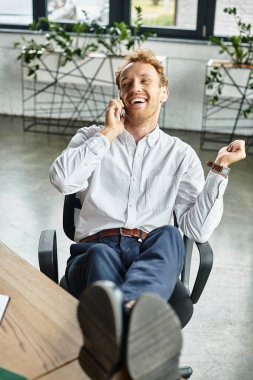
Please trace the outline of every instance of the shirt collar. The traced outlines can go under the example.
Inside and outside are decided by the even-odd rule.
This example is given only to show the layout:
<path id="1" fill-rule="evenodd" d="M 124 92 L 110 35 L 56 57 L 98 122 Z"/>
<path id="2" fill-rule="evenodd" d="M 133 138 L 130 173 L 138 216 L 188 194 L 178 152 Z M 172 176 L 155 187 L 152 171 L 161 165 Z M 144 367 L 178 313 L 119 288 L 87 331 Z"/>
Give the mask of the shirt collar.
<path id="1" fill-rule="evenodd" d="M 147 140 L 148 143 L 151 148 L 158 140 L 160 135 L 160 129 L 158 123 L 156 127 L 151 133 L 150 133 L 146 136 Z"/>
<path id="2" fill-rule="evenodd" d="M 160 129 L 158 123 L 156 127 L 152 132 L 151 132 L 144 137 L 143 139 L 147 139 L 146 140 L 150 147 L 151 147 L 158 141 L 160 134 Z M 118 136 L 119 139 L 122 144 L 127 144 L 127 142 L 133 141 L 133 136 L 126 130 L 124 130 L 123 133 Z"/>
<path id="3" fill-rule="evenodd" d="M 127 142 L 134 142 L 134 139 L 132 135 L 125 129 L 122 134 L 121 133 L 118 137 L 121 143 L 123 144 L 127 144 Z"/>

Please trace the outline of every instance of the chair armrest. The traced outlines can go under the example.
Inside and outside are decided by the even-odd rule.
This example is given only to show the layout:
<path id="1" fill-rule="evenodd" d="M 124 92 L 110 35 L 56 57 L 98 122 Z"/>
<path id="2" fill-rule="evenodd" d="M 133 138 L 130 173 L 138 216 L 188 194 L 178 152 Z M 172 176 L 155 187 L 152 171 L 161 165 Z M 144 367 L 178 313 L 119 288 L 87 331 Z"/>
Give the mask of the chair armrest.
<path id="1" fill-rule="evenodd" d="M 41 234 L 39 242 L 38 252 L 39 264 L 41 272 L 57 283 L 58 283 L 58 270 L 57 249 L 57 245 L 56 230 L 43 230 Z"/>
<path id="2" fill-rule="evenodd" d="M 191 263 L 193 246 L 194 242 L 190 239 L 184 235 L 184 242 L 186 255 L 185 257 L 185 261 L 181 276 L 181 280 L 188 292 L 193 303 L 193 304 L 197 303 L 203 291 L 211 271 L 213 263 L 213 252 L 211 247 L 208 242 L 202 243 L 195 242 L 198 249 L 199 255 L 199 267 L 193 288 L 191 292 L 189 283 L 190 279 Z"/>
<path id="3" fill-rule="evenodd" d="M 190 296 L 190 287 L 189 283 L 190 279 L 190 274 L 191 264 L 193 245 L 193 240 L 189 239 L 185 234 L 183 238 L 185 249 L 185 260 L 183 269 L 181 275 L 181 280 L 183 283 Z"/>
<path id="4" fill-rule="evenodd" d="M 197 303 L 203 291 L 211 271 L 213 264 L 213 251 L 209 243 L 208 242 L 202 243 L 200 243 L 196 242 L 197 247 L 199 252 L 199 255 L 200 259 L 198 272 L 195 281 L 191 295 L 191 299 L 193 303 L 193 304 Z"/>

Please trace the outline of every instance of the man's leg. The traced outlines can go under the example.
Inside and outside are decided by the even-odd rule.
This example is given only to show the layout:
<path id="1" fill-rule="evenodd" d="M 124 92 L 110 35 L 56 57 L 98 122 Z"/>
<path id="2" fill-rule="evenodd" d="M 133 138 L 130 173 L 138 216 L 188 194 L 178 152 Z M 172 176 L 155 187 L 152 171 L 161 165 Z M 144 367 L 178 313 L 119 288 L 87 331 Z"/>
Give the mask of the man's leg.
<path id="1" fill-rule="evenodd" d="M 178 361 L 182 343 L 180 327 L 180 321 L 167 302 L 171 295 L 181 272 L 184 260 L 185 251 L 181 235 L 176 227 L 164 226 L 151 232 L 139 247 L 139 252 L 129 267 L 122 288 L 125 304 L 125 312 L 128 317 L 126 321 L 128 325 L 126 343 L 126 363 L 132 379 L 137 380 L 179 380 Z M 122 251 L 128 254 L 127 249 L 135 243 L 126 241 L 126 247 L 124 251 L 124 244 L 121 245 Z"/>
<path id="2" fill-rule="evenodd" d="M 127 337 L 127 364 L 133 380 L 141 380 L 147 376 L 147 372 L 151 372 L 150 380 L 178 380 L 177 370 L 178 358 L 181 345 L 180 325 L 166 301 L 161 300 L 159 296 L 143 294 L 149 292 L 159 294 L 163 299 L 168 299 L 173 290 L 182 267 L 184 253 L 184 249 L 181 236 L 177 230 L 172 227 L 162 227 L 152 232 L 141 245 L 133 239 L 122 238 L 121 245 L 123 260 L 127 269 L 126 281 L 121 287 L 124 293 L 125 300 L 137 300 L 130 315 L 129 330 Z M 98 315 L 98 323 L 102 326 L 102 331 L 108 330 L 108 326 L 105 322 L 104 316 L 99 307 L 102 299 L 98 297 L 95 302 L 91 301 L 95 297 L 90 297 L 87 304 L 87 297 L 81 298 L 81 304 L 86 304 L 91 312 L 90 317 L 79 318 L 81 326 L 88 320 L 93 324 Z M 87 342 L 92 342 L 82 352 L 82 361 L 86 364 L 82 367 L 87 370 L 87 363 L 91 358 L 87 352 L 93 351 L 96 357 L 103 356 L 106 350 L 104 345 L 94 351 L 93 341 L 97 342 L 96 333 L 97 326 L 87 326 L 82 331 L 94 331 Z M 114 327 L 117 319 L 114 312 L 113 299 L 109 296 L 110 300 L 106 307 L 106 314 L 110 315 L 109 324 Z M 105 367 L 99 358 L 97 370 L 102 366 L 103 370 L 95 375 L 105 372 L 105 376 L 116 367 L 112 363 Z M 160 360 L 153 360 L 149 352 L 157 350 Z M 167 282 L 170 272 L 173 276 L 171 281 Z M 94 260 L 98 267 L 102 261 Z M 129 255 L 131 251 L 133 256 L 129 262 Z M 155 323 L 154 325 L 149 321 L 150 316 Z M 110 330 L 115 343 L 115 334 Z M 141 349 L 141 357 L 136 354 Z M 89 261 L 93 269 L 94 262 Z M 97 275 L 102 273 L 95 271 Z M 107 377 L 96 377 L 103 379 Z M 165 247 L 170 248 L 169 252 Z M 155 316 L 156 311 L 159 315 Z M 149 366 L 144 364 L 148 362 Z M 94 369 L 95 362 L 92 366 Z"/>
<path id="3" fill-rule="evenodd" d="M 126 348 L 126 361 L 128 370 L 133 380 L 179 380 L 179 357 L 182 345 L 181 328 L 180 322 L 175 313 L 166 301 L 154 294 L 146 293 L 138 299 L 131 312 L 127 337 Z"/>
<path id="4" fill-rule="evenodd" d="M 108 281 L 98 281 L 86 289 L 81 295 L 78 310 L 78 317 L 80 325 L 84 335 L 84 346 L 81 348 L 79 356 L 79 363 L 92 380 L 110 380 L 122 363 L 122 350 L 123 328 L 123 297 L 121 291 L 112 283 Z"/>
<path id="5" fill-rule="evenodd" d="M 183 266 L 185 253 L 182 237 L 177 228 L 170 226 L 163 226 L 152 231 L 145 240 L 141 243 L 138 257 L 135 260 L 127 271 L 124 283 L 121 288 L 124 294 L 125 301 L 135 300 L 141 295 L 147 292 L 155 293 L 167 301 L 170 297 L 181 272 Z"/>
<path id="6" fill-rule="evenodd" d="M 136 302 L 131 313 L 130 321 L 128 325 L 122 315 L 123 307 L 123 296 L 120 290 L 113 284 L 107 281 L 99 281 L 87 288 L 81 296 L 78 308 L 78 317 L 84 336 L 84 345 L 80 350 L 79 361 L 83 369 L 92 379 L 101 380 L 109 380 L 118 370 L 122 369 L 118 374 L 122 380 L 129 380 L 129 372 L 132 380 L 178 380 L 178 360 L 181 347 L 181 340 L 180 323 L 174 312 L 167 303 L 158 296 L 153 294 L 143 294 Z M 115 376 L 115 380 L 119 377 Z"/>
<path id="7" fill-rule="evenodd" d="M 116 285 L 120 286 L 124 280 L 125 272 L 117 247 L 117 241 L 118 237 L 114 238 L 106 238 L 110 245 L 106 244 L 107 243 L 97 241 L 92 243 L 78 244 L 71 246 L 72 254 L 83 250 L 84 253 L 71 257 L 68 263 L 66 271 L 66 279 L 70 293 L 76 297 L 79 298 L 83 290 L 96 281 L 104 280 L 111 281 Z"/>

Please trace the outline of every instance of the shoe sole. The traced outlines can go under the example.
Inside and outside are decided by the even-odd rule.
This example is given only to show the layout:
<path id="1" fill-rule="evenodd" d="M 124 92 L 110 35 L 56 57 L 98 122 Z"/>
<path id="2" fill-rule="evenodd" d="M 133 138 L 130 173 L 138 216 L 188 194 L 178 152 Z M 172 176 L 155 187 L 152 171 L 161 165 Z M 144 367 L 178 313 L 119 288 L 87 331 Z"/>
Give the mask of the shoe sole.
<path id="1" fill-rule="evenodd" d="M 160 298 L 152 294 L 144 294 L 137 302 L 133 309 L 130 320 L 127 345 L 127 365 L 130 375 L 133 380 L 178 380 L 180 376 L 178 366 L 179 356 L 182 345 L 182 341 L 180 323 L 172 308 Z"/>
<path id="2" fill-rule="evenodd" d="M 105 380 L 110 379 L 113 372 L 121 358 L 122 321 L 122 297 L 120 291 L 109 283 L 105 287 L 104 282 L 101 284 L 93 285 L 85 290 L 81 296 L 78 308 L 78 318 L 84 337 L 84 346 L 80 349 L 79 362 L 82 368 L 91 379 L 98 380 Z"/>

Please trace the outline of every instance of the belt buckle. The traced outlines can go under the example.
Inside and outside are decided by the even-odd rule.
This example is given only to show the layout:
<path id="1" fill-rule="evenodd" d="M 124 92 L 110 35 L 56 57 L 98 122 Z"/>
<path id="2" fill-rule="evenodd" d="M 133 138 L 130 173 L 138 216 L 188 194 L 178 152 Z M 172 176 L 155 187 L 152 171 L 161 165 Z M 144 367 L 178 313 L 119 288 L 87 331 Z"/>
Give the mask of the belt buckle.
<path id="1" fill-rule="evenodd" d="M 128 237 L 136 237 L 133 235 L 129 234 L 125 234 L 123 231 L 124 228 L 120 228 L 120 235 Z M 139 236 L 138 241 L 139 242 L 141 243 L 143 241 L 141 236 L 140 238 Z"/>
<path id="2" fill-rule="evenodd" d="M 120 235 L 130 237 L 132 237 L 132 235 L 126 234 L 123 232 L 124 228 L 120 228 Z"/>

